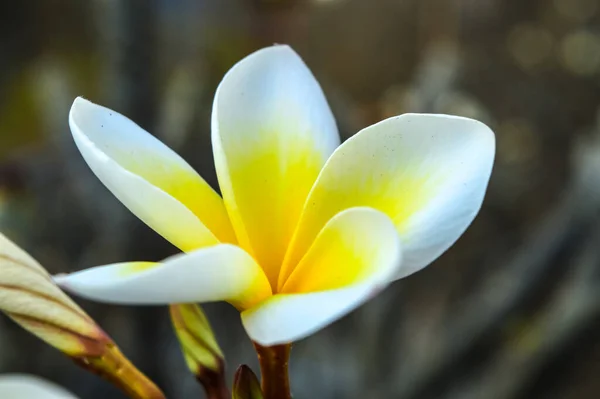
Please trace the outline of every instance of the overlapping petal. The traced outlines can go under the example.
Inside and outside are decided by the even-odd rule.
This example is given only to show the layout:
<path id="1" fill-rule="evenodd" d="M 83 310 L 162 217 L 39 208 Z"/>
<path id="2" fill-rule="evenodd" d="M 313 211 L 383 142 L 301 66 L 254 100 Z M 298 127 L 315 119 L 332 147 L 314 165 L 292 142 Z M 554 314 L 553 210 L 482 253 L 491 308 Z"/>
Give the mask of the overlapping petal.
<path id="1" fill-rule="evenodd" d="M 335 290 L 304 294 L 276 294 L 257 307 L 248 310 L 242 313 L 242 321 L 246 331 L 252 340 L 264 346 L 268 346 L 292 342 L 307 337 L 339 319 L 357 308 L 377 293 L 385 283 L 380 284 L 363 284 Z"/>
<path id="2" fill-rule="evenodd" d="M 37 377 L 20 374 L 8 374 L 0 376 L 0 398 L 13 399 L 77 399 L 74 395 L 57 385 Z"/>
<path id="3" fill-rule="evenodd" d="M 251 253 L 264 269 L 272 284 L 276 286 L 279 269 L 306 197 L 324 163 L 339 143 L 336 124 L 320 86 L 298 55 L 287 46 L 275 46 L 255 52 L 238 63 L 226 74 L 217 91 L 213 106 L 212 127 L 212 141 L 217 172 L 222 194 L 240 245 Z"/>
<path id="4" fill-rule="evenodd" d="M 185 251 L 222 242 L 236 242 L 222 199 L 184 160 L 154 137 L 127 118 L 109 109 L 92 103 L 82 98 L 77 98 L 72 106 L 69 118 L 70 127 L 76 144 L 87 163 L 96 175 L 118 199 L 142 220 L 172 243 Z"/>
<path id="5" fill-rule="evenodd" d="M 65 290 L 86 298 L 102 302 L 130 304 L 159 304 L 228 301 L 242 311 L 271 295 L 271 288 L 263 271 L 245 251 L 231 244 L 221 244 L 170 257 L 161 263 L 145 262 L 131 262 L 95 267 L 71 274 L 55 277 L 56 282 Z"/>
<path id="6" fill-rule="evenodd" d="M 325 225 L 307 252 L 288 278 L 279 286 L 278 293 L 306 293 L 330 290 L 344 287 L 385 274 L 393 264 L 392 260 L 396 260 L 396 267 L 399 267 L 400 251 L 400 241 L 394 225 L 388 216 L 383 213 L 372 208 L 358 207 L 344 210 L 335 216 Z"/>
<path id="7" fill-rule="evenodd" d="M 365 129 L 342 144 L 329 159 L 309 195 L 279 278 L 280 284 L 290 275 L 322 227 L 333 215 L 346 208 L 358 206 L 369 206 L 386 213 L 393 221 L 402 240 L 404 256 L 403 266 L 396 278 L 400 278 L 419 270 L 434 260 L 453 244 L 470 224 L 480 208 L 491 172 L 495 148 L 494 134 L 482 123 L 466 118 L 442 115 L 407 114 L 386 120 Z"/>
<path id="8" fill-rule="evenodd" d="M 383 213 L 369 208 L 352 208 L 344 211 L 337 215 L 324 227 L 305 256 L 284 285 L 281 293 L 275 295 L 254 307 L 242 313 L 242 321 L 250 337 L 261 345 L 273 345 L 297 340 L 313 333 L 343 316 L 357 307 L 384 288 L 398 271 L 401 263 L 401 244 L 395 227 L 391 220 Z"/>

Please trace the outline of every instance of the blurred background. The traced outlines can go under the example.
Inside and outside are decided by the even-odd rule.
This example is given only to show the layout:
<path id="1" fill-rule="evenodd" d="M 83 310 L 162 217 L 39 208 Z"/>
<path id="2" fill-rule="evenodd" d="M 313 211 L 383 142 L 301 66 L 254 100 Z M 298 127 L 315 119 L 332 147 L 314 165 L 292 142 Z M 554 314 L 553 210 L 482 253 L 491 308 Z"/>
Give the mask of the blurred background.
<path id="1" fill-rule="evenodd" d="M 67 124 L 68 109 L 77 94 L 127 115 L 185 157 L 211 184 L 216 185 L 210 141 L 209 120 L 214 89 L 228 68 L 250 52 L 273 43 L 289 43 L 303 57 L 320 82 L 333 109 L 343 138 L 380 119 L 405 112 L 451 113 L 477 118 L 489 124 L 497 134 L 497 158 L 486 200 L 478 219 L 453 248 L 424 271 L 398 282 L 380 296 L 332 326 L 294 346 L 291 367 L 295 398 L 454 399 L 596 398 L 600 396 L 600 52 L 600 0 L 148 0 L 110 1 L 29 0 L 0 2 L 0 230 L 31 253 L 54 274 L 122 260 L 159 260 L 177 251 L 126 210 L 96 179 L 75 148 Z M 125 353 L 174 399 L 202 398 L 202 391 L 186 369 L 171 328 L 166 307 L 118 307 L 78 301 L 120 344 Z M 20 329 L 6 317 L 0 317 L 0 372 L 30 372 L 62 384 L 84 399 L 122 398 L 121 394 L 99 379 L 80 370 L 58 352 Z M 228 358 L 230 376 L 241 362 L 258 369 L 251 344 L 242 329 L 237 311 L 224 303 L 204 306 Z"/>

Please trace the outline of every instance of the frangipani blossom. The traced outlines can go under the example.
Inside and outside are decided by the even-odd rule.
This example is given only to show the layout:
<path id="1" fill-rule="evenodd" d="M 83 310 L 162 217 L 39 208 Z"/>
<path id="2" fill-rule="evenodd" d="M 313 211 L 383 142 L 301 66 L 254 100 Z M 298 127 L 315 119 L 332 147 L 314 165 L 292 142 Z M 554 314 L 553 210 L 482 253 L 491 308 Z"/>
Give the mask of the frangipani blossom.
<path id="1" fill-rule="evenodd" d="M 225 76 L 217 90 L 212 113 L 212 145 L 222 198 L 178 155 L 126 117 L 81 98 L 75 100 L 68 119 L 77 146 L 96 176 L 139 218 L 184 252 L 160 263 L 138 262 L 101 266 L 56 279 L 65 289 L 94 300 L 116 303 L 147 304 L 228 301 L 241 311 L 242 321 L 251 338 L 263 346 L 300 340 L 351 311 L 395 280 L 424 268 L 450 247 L 466 229 L 480 209 L 493 164 L 495 140 L 491 129 L 477 121 L 452 115 L 404 114 L 367 127 L 340 145 L 336 124 L 321 88 L 299 56 L 287 46 L 275 46 L 255 52 L 236 64 Z"/>

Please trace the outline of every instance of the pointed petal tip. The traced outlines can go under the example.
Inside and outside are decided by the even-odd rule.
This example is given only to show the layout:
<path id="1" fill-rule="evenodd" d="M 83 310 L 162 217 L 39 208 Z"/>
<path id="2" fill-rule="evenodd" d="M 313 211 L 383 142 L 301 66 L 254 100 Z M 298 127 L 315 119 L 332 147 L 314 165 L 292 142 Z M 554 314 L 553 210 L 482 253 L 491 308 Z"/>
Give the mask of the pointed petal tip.
<path id="1" fill-rule="evenodd" d="M 51 277 L 55 284 L 64 290 L 68 290 L 69 273 L 61 273 Z"/>
<path id="2" fill-rule="evenodd" d="M 289 62 L 294 66 L 297 67 L 298 61 L 303 68 L 308 68 L 302 59 L 302 58 L 293 48 L 286 44 L 280 44 L 276 43 L 271 46 L 261 48 L 249 54 L 233 65 L 229 71 L 225 75 L 217 90 L 217 94 L 215 97 L 215 101 L 217 100 L 220 87 L 225 80 L 225 78 L 233 74 L 238 69 L 243 69 L 257 62 L 261 63 L 263 65 L 268 65 L 272 63 Z"/>
<path id="3" fill-rule="evenodd" d="M 81 96 L 77 96 L 74 100 L 69 113 L 69 119 L 72 121 L 76 114 L 83 111 L 88 110 L 94 107 L 99 107 L 98 105 L 92 102 Z"/>
<path id="4" fill-rule="evenodd" d="M 89 123 L 94 121 L 93 118 L 98 116 L 98 111 L 103 108 L 105 108 L 88 100 L 81 96 L 77 96 L 74 100 L 69 112 L 69 119 L 68 119 L 71 132 L 75 139 L 77 145 L 94 145 L 92 140 L 88 136 L 85 130 Z"/>
<path id="5" fill-rule="evenodd" d="M 93 103 L 82 96 L 78 96 L 74 99 L 73 104 L 73 106 L 77 106 L 89 104 L 93 104 Z"/>
<path id="6" fill-rule="evenodd" d="M 286 55 L 290 55 L 299 56 L 293 48 L 287 44 L 275 43 L 271 46 L 262 48 L 249 55 L 248 57 L 263 54 L 263 55 L 268 54 Z"/>

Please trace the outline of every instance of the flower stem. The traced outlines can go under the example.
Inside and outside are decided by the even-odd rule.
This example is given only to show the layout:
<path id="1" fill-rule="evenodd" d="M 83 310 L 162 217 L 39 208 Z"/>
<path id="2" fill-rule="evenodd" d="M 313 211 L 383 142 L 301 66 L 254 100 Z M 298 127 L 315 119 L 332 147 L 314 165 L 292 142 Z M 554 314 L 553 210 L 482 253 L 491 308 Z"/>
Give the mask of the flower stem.
<path id="1" fill-rule="evenodd" d="M 107 349 L 100 357 L 86 357 L 72 358 L 76 363 L 85 368 L 109 381 L 122 390 L 132 399 L 165 399 L 165 397 L 158 387 L 129 362 L 115 345 L 111 344 Z"/>
<path id="2" fill-rule="evenodd" d="M 197 377 L 198 380 L 204 387 L 207 399 L 227 399 L 231 398 L 231 396 L 224 377 L 224 370 L 217 372 L 208 369 L 204 369 L 201 376 Z"/>
<path id="3" fill-rule="evenodd" d="M 258 356 L 261 372 L 261 386 L 263 393 L 265 399 L 291 399 L 288 369 L 289 359 L 291 348 L 291 344 L 278 345 L 267 347 L 254 343 L 255 348 Z"/>

